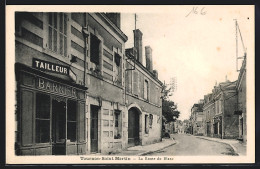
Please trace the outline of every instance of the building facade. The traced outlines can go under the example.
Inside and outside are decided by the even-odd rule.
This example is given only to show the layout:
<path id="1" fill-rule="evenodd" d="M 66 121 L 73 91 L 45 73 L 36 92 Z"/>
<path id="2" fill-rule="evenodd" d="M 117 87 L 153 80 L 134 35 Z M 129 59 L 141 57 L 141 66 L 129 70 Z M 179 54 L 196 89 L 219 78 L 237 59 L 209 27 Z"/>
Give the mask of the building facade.
<path id="1" fill-rule="evenodd" d="M 237 83 L 236 87 L 238 95 L 237 100 L 237 104 L 236 109 L 234 113 L 235 114 L 239 116 L 239 139 L 243 141 L 245 144 L 247 141 L 247 124 L 246 120 L 247 115 L 246 108 L 246 57 L 245 57 L 242 64 L 239 74 Z"/>
<path id="2" fill-rule="evenodd" d="M 161 121 L 161 107 L 160 92 L 161 84 L 155 74 L 138 62 L 133 73 L 131 83 L 126 78 L 126 71 L 128 63 L 125 53 L 125 44 L 127 37 L 120 29 L 120 14 L 116 13 L 40 13 L 18 12 L 15 17 L 15 45 L 16 99 L 16 143 L 15 149 L 17 155 L 59 155 L 100 153 L 105 154 L 124 149 L 130 146 L 141 144 L 148 144 L 154 141 L 159 141 Z M 127 86 L 133 86 L 130 91 L 126 92 Z M 138 121 L 138 125 L 132 126 Z"/>
<path id="3" fill-rule="evenodd" d="M 213 129 L 213 118 L 215 115 L 215 106 L 214 101 L 212 95 L 213 94 L 207 94 L 209 95 L 205 95 L 204 98 L 203 112 L 205 117 L 205 123 L 204 121 L 205 129 L 205 136 L 212 137 L 213 137 L 214 130 Z"/>
<path id="4" fill-rule="evenodd" d="M 205 132 L 204 127 L 204 120 L 205 122 L 204 118 L 205 118 L 203 111 L 203 104 L 204 104 L 202 100 L 197 104 L 194 104 L 192 108 L 191 109 L 191 133 L 194 135 L 204 135 Z"/>
<path id="5" fill-rule="evenodd" d="M 145 68 L 143 61 L 142 32 L 138 29 L 133 31 L 134 35 L 135 42 L 133 48 L 126 49 L 126 55 L 128 59 L 126 61 L 126 105 L 128 112 L 128 146 L 142 145 L 149 144 L 161 141 L 162 119 L 162 100 L 160 99 L 161 95 L 162 86 L 162 82 L 158 80 L 158 74 L 156 70 L 153 70 L 152 55 L 152 50 L 150 46 L 145 46 L 146 66 Z"/>
<path id="6" fill-rule="evenodd" d="M 234 111 L 237 104 L 237 96 L 236 87 L 237 81 L 231 82 L 227 80 L 225 81 L 227 82 L 223 82 L 218 85 L 215 85 L 213 91 L 212 89 L 212 93 L 204 96 L 204 101 L 205 103 L 203 107 L 203 111 L 205 115 L 205 135 L 209 136 L 210 137 L 214 137 L 223 139 L 227 138 L 228 139 L 237 139 L 238 137 L 239 132 L 238 127 L 239 120 L 237 115 L 234 115 Z"/>

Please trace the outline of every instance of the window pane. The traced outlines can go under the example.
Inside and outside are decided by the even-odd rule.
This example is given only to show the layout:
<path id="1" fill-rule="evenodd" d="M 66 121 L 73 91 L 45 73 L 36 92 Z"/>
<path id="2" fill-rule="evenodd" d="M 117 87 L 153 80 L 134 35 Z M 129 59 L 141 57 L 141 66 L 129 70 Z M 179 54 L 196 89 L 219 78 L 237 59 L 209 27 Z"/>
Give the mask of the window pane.
<path id="1" fill-rule="evenodd" d="M 54 38 L 53 36 L 54 42 L 54 51 L 57 52 L 57 32 L 58 31 L 54 30 Z"/>
<path id="2" fill-rule="evenodd" d="M 90 39 L 90 61 L 98 65 L 99 65 L 99 47 L 100 41 L 95 35 L 91 34 Z"/>
<path id="3" fill-rule="evenodd" d="M 52 13 L 49 13 L 49 24 L 52 25 Z"/>
<path id="4" fill-rule="evenodd" d="M 48 39 L 49 49 L 52 50 L 52 29 L 53 28 L 49 27 L 49 34 Z"/>
<path id="5" fill-rule="evenodd" d="M 118 120 L 119 114 L 117 113 L 115 113 L 115 127 L 118 127 Z"/>
<path id="6" fill-rule="evenodd" d="M 114 139 L 121 139 L 122 135 L 122 119 L 121 115 L 122 116 L 120 111 L 116 111 L 114 114 L 115 119 L 114 117 L 115 122 L 114 125 L 115 123 L 114 130 Z"/>
<path id="7" fill-rule="evenodd" d="M 36 119 L 36 143 L 46 143 L 50 141 L 50 120 L 42 120 Z"/>
<path id="8" fill-rule="evenodd" d="M 67 56 L 67 39 L 64 35 L 64 56 Z"/>
<path id="9" fill-rule="evenodd" d="M 58 138 L 61 142 L 61 139 L 65 139 L 66 130 L 66 126 L 64 125 L 66 125 L 65 116 L 61 117 L 63 116 L 59 116 L 62 118 L 58 120 L 58 134 L 59 134 Z"/>
<path id="10" fill-rule="evenodd" d="M 68 125 L 67 128 L 67 139 L 71 141 L 71 142 L 75 142 L 76 140 L 76 122 L 68 122 L 67 125 Z"/>
<path id="11" fill-rule="evenodd" d="M 54 28 L 57 29 L 57 13 L 54 13 Z"/>
<path id="12" fill-rule="evenodd" d="M 63 36 L 60 32 L 60 45 L 59 43 L 60 47 L 60 54 L 63 55 Z"/>
<path id="13" fill-rule="evenodd" d="M 68 15 L 64 14 L 64 34 L 67 35 L 67 16 Z"/>
<path id="14" fill-rule="evenodd" d="M 60 30 L 58 31 L 63 32 L 63 14 L 61 13 L 58 15 L 60 16 L 59 20 L 60 18 L 60 23 L 59 28 Z"/>
<path id="15" fill-rule="evenodd" d="M 50 97 L 48 95 L 37 93 L 36 96 L 36 118 L 49 119 L 50 119 Z"/>
<path id="16" fill-rule="evenodd" d="M 76 121 L 76 113 L 77 109 L 76 105 L 76 101 L 68 100 L 67 107 L 67 120 L 70 121 Z"/>

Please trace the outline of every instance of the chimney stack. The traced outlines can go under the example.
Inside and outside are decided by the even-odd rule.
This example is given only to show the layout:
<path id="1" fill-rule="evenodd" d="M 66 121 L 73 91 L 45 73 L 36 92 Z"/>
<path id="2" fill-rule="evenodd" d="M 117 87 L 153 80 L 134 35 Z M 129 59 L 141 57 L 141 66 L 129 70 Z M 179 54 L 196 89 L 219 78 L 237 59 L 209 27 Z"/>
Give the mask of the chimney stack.
<path id="1" fill-rule="evenodd" d="M 106 15 L 112 22 L 113 23 L 120 29 L 121 29 L 121 17 L 120 13 L 106 13 Z"/>
<path id="2" fill-rule="evenodd" d="M 155 76 L 158 80 L 158 71 L 157 70 L 153 70 L 154 77 Z"/>
<path id="3" fill-rule="evenodd" d="M 142 32 L 138 29 L 134 30 L 133 29 L 134 35 L 134 46 L 137 50 L 137 60 L 142 64 L 143 64 L 142 51 L 142 34 L 143 36 Z"/>
<path id="4" fill-rule="evenodd" d="M 151 72 L 153 72 L 152 55 L 152 48 L 149 46 L 145 46 L 145 50 L 146 62 L 146 68 Z"/>

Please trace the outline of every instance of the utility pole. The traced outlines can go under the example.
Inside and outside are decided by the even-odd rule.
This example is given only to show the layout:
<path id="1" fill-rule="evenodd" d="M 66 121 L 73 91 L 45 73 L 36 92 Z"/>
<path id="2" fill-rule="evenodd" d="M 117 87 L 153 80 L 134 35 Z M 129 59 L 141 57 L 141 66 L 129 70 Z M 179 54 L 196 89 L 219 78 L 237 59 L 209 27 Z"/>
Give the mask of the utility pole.
<path id="1" fill-rule="evenodd" d="M 241 32 L 238 24 L 237 19 L 233 19 L 235 20 L 236 37 L 236 71 L 240 71 L 238 68 L 238 60 L 240 59 L 244 59 L 246 56 L 246 48 L 245 48 Z M 239 33 L 239 34 L 241 41 L 244 53 L 244 56 L 240 57 L 238 55 L 238 31 Z"/>

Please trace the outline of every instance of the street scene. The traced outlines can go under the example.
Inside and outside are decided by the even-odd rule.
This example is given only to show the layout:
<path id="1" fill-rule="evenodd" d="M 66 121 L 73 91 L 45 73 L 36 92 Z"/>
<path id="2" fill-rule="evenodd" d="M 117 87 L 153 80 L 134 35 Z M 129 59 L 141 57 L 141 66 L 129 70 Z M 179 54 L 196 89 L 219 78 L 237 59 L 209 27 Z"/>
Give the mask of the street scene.
<path id="1" fill-rule="evenodd" d="M 115 12 L 89 12 L 87 7 L 78 7 L 76 11 L 69 9 L 57 11 L 53 8 L 45 12 L 34 10 L 25 11 L 18 8 L 11 13 L 15 19 L 13 27 L 15 31 L 10 39 L 15 39 L 14 47 L 15 61 L 8 70 L 15 70 L 9 80 L 15 87 L 7 90 L 13 93 L 14 103 L 9 103 L 14 112 L 8 112 L 10 121 L 8 126 L 9 130 L 7 136 L 14 139 L 13 144 L 8 146 L 15 157 L 26 156 L 76 156 L 83 160 L 87 156 L 91 157 L 114 156 L 125 158 L 129 156 L 147 156 L 148 160 L 151 156 L 163 156 L 169 160 L 173 160 L 172 156 L 215 156 L 244 157 L 248 155 L 248 144 L 253 141 L 247 126 L 255 124 L 247 122 L 254 120 L 254 112 L 252 104 L 254 85 L 253 71 L 254 49 L 254 6 L 229 6 L 225 8 L 220 6 L 168 6 L 162 7 L 160 12 L 154 7 L 143 8 L 146 12 L 136 11 L 132 9 L 128 12 L 120 11 L 127 9 L 123 6 Z"/>

